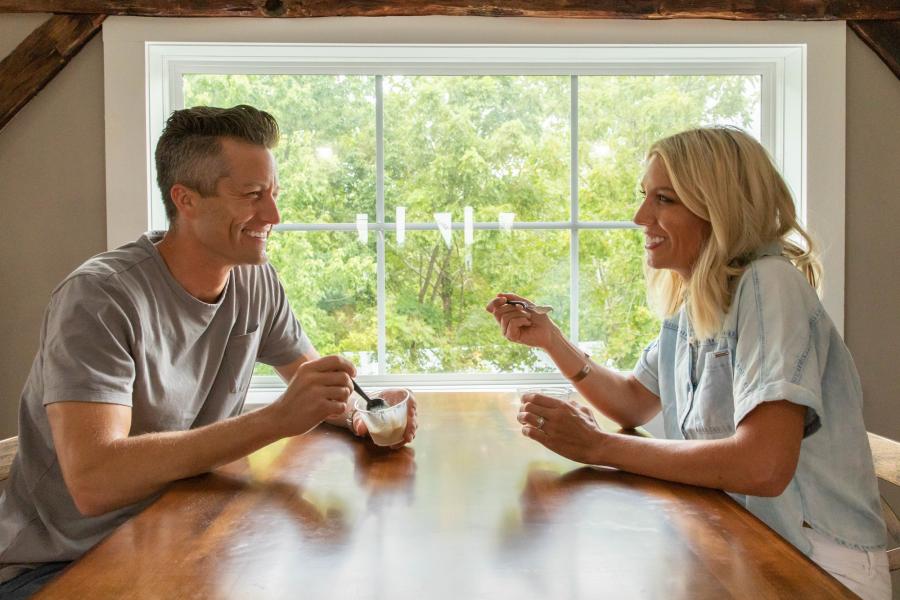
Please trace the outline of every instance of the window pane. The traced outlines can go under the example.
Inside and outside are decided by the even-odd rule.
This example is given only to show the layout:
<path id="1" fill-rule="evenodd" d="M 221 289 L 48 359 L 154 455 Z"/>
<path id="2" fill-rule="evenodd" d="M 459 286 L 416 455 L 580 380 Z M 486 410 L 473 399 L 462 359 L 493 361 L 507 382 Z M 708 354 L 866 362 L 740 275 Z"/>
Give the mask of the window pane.
<path id="1" fill-rule="evenodd" d="M 394 221 L 396 206 L 407 207 L 406 218 L 412 222 L 434 222 L 434 212 L 452 212 L 454 220 L 461 220 L 464 206 L 474 206 L 476 222 L 496 222 L 500 212 L 513 212 L 517 221 L 556 221 L 569 219 L 569 135 L 570 77 L 504 76 L 385 76 L 384 81 L 385 216 L 387 221 Z"/>
<path id="2" fill-rule="evenodd" d="M 553 319 L 565 329 L 569 326 L 569 231 L 519 230 L 507 233 L 495 230 L 478 230 L 470 250 L 471 268 L 467 268 L 467 251 L 461 231 L 455 231 L 449 249 L 439 231 L 408 231 L 404 245 L 398 246 L 394 234 L 386 235 L 387 261 L 387 363 L 389 373 L 450 373 L 542 372 L 555 370 L 542 353 L 504 340 L 492 316 L 483 308 L 499 292 L 517 292 L 538 302 L 554 306 Z"/>
<path id="3" fill-rule="evenodd" d="M 723 75 L 719 76 L 680 75 L 673 76 L 579 76 L 579 203 L 580 219 L 588 221 L 631 220 L 637 207 L 635 200 L 645 152 L 654 141 L 689 128 L 714 124 L 739 126 L 760 139 L 760 76 Z"/>
<path id="4" fill-rule="evenodd" d="M 357 365 L 359 374 L 377 374 L 376 253 L 375 238 L 371 235 L 366 245 L 359 242 L 355 232 L 305 232 L 283 231 L 271 235 L 268 247 L 268 254 L 286 290 L 292 309 L 312 342 L 322 355 L 341 353 Z"/>
<path id="5" fill-rule="evenodd" d="M 608 230 L 582 230 L 579 235 L 580 333 L 580 346 L 589 353 L 597 363 L 625 370 L 632 369 L 643 348 L 657 336 L 660 323 L 647 307 L 645 282 L 643 274 L 643 233 L 633 229 L 612 229 Z"/>
<path id="6" fill-rule="evenodd" d="M 207 105 L 225 107 L 248 104 L 271 113 L 278 121 L 281 131 L 281 140 L 274 153 L 278 163 L 281 192 L 279 204 L 283 223 L 355 222 L 357 213 L 368 213 L 370 222 L 375 220 L 375 79 L 371 76 L 301 75 L 245 75 L 185 74 L 184 81 L 184 106 Z"/>

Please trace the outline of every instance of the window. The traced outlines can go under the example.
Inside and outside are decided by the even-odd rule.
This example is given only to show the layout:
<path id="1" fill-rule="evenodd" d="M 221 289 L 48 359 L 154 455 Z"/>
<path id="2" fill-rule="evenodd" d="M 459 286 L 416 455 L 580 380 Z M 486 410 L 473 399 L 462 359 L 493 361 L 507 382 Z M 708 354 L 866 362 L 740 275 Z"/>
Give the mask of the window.
<path id="1" fill-rule="evenodd" d="M 532 46 L 152 43 L 147 34 L 148 154 L 169 111 L 188 105 L 249 103 L 274 113 L 284 130 L 277 155 L 282 187 L 282 223 L 270 242 L 270 255 L 285 284 L 295 310 L 321 352 L 341 351 L 354 359 L 369 385 L 400 383 L 537 381 L 559 378 L 542 353 L 504 342 L 483 306 L 496 291 L 517 291 L 554 307 L 554 320 L 600 362 L 627 370 L 659 325 L 644 305 L 641 237 L 631 223 L 643 151 L 656 138 L 699 124 L 728 123 L 748 128 L 773 153 L 805 212 L 803 44 L 628 45 Z M 150 220 L 157 228 L 165 224 L 157 190 L 148 184 Z"/>

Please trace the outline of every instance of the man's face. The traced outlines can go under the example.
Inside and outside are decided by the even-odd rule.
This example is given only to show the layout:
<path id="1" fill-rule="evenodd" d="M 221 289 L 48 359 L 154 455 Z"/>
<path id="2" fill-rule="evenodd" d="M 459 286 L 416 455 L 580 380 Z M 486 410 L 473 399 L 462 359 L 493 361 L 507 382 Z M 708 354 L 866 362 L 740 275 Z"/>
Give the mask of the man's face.
<path id="1" fill-rule="evenodd" d="M 264 147 L 228 138 L 222 138 L 222 155 L 227 174 L 219 179 L 214 196 L 199 197 L 197 210 L 190 227 L 200 245 L 206 250 L 211 261 L 227 267 L 248 264 L 262 264 L 267 261 L 266 246 L 271 227 L 281 221 L 276 202 L 279 190 L 276 164 L 272 153 Z"/>

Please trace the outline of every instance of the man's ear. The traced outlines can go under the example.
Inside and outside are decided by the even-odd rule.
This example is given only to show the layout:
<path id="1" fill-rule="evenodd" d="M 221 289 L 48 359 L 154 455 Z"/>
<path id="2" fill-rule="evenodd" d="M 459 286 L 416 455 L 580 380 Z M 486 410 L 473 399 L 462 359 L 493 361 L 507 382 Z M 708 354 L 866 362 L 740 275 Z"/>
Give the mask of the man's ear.
<path id="1" fill-rule="evenodd" d="M 179 215 L 191 216 L 197 210 L 200 197 L 196 190 L 179 183 L 175 183 L 170 190 L 170 197 Z"/>

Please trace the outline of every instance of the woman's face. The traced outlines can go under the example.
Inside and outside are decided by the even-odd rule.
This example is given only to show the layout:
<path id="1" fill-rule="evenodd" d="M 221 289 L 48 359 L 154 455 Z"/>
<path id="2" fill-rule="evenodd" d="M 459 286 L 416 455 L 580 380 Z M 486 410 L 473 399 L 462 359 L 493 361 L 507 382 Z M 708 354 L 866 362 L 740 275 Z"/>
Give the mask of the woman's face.
<path id="1" fill-rule="evenodd" d="M 689 278 L 695 263 L 711 231 L 710 223 L 691 212 L 676 195 L 663 162 L 657 155 L 652 155 L 641 183 L 644 200 L 635 215 L 633 221 L 644 229 L 648 265 L 657 269 L 669 269 L 680 273 L 685 279 Z"/>

